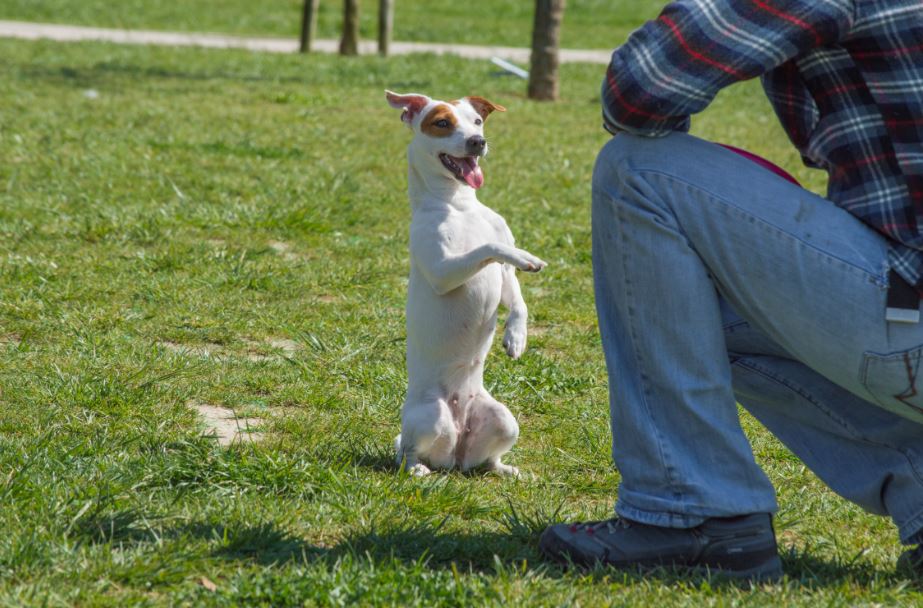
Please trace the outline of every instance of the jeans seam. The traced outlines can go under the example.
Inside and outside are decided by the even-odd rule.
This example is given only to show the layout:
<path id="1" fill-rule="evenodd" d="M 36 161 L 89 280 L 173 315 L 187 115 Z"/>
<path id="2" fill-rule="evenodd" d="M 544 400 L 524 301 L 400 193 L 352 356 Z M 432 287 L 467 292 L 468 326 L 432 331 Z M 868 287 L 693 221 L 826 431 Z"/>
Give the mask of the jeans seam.
<path id="1" fill-rule="evenodd" d="M 787 379 L 776 375 L 772 373 L 764 367 L 756 363 L 755 364 L 751 358 L 743 357 L 736 360 L 733 364 L 750 370 L 791 390 L 799 395 L 814 406 L 844 430 L 847 431 L 852 439 L 872 443 L 862 436 L 850 425 L 825 407 L 809 393 L 801 387 L 794 384 Z"/>
<path id="2" fill-rule="evenodd" d="M 664 441 L 657 424 L 652 410 L 648 404 L 649 382 L 643 370 L 643 363 L 645 359 L 636 346 L 638 342 L 635 316 L 633 312 L 633 306 L 629 303 L 627 308 L 633 353 L 639 364 L 639 374 L 643 389 L 642 394 L 642 402 L 648 419 L 657 439 L 657 446 L 662 466 L 666 476 L 666 481 L 672 488 L 676 487 L 675 473 L 664 446 Z M 628 270 L 630 253 L 626 251 L 621 254 L 622 264 L 622 274 L 626 295 L 626 301 L 630 302 L 632 291 Z M 621 231 L 622 226 L 628 225 L 622 216 L 622 205 L 616 205 L 615 210 L 619 220 L 617 230 Z"/>
<path id="3" fill-rule="evenodd" d="M 915 529 L 910 531 L 905 538 L 910 539 L 920 534 L 923 534 L 923 507 L 918 512 L 905 523 L 903 527 L 915 526 Z M 923 540 L 920 540 L 918 544 L 923 544 Z"/>
<path id="4" fill-rule="evenodd" d="M 739 327 L 749 325 L 749 322 L 743 319 L 738 319 L 722 325 L 722 330 L 726 333 L 733 333 L 733 331 Z"/>
<path id="5" fill-rule="evenodd" d="M 655 511 L 638 507 L 619 497 L 615 510 L 618 515 L 630 520 L 656 526 L 676 528 L 691 528 L 699 525 L 713 516 L 709 515 L 691 514 L 672 511 Z M 693 508 L 705 509 L 704 507 L 697 505 L 692 505 Z M 676 526 L 680 522 L 685 525 Z"/>
<path id="6" fill-rule="evenodd" d="M 916 478 L 917 482 L 923 485 L 923 476 L 912 458 L 901 448 L 885 442 L 870 439 L 862 435 L 849 424 L 835 415 L 819 401 L 804 389 L 784 378 L 774 374 L 747 358 L 736 359 L 732 364 L 750 370 L 791 390 L 799 395 L 814 406 L 831 420 L 849 433 L 851 439 L 875 446 L 890 449 L 902 455 L 907 461 Z M 881 406 L 871 404 L 875 407 Z"/>
<path id="7" fill-rule="evenodd" d="M 869 369 L 873 363 L 877 361 L 883 363 L 893 360 L 901 359 L 911 353 L 918 353 L 923 350 L 923 346 L 918 345 L 911 348 L 885 353 L 881 353 L 870 350 L 864 350 L 860 371 L 859 380 L 861 384 L 875 400 L 879 407 L 889 409 L 880 395 L 869 386 L 871 373 Z M 911 389 L 915 387 L 917 375 L 915 372 L 910 379 L 911 385 Z M 914 409 L 921 409 L 905 402 L 904 404 Z"/>
<path id="8" fill-rule="evenodd" d="M 757 222 L 781 236 L 787 237 L 800 245 L 817 253 L 829 260 L 834 261 L 860 273 L 873 283 L 883 288 L 887 288 L 887 273 L 881 275 L 843 259 L 810 243 L 771 223 L 760 217 L 753 215 L 721 196 L 677 176 L 656 169 L 636 169 L 634 174 L 656 176 L 666 181 L 684 185 L 705 195 L 752 221 Z M 830 204 L 835 205 L 831 200 Z"/>

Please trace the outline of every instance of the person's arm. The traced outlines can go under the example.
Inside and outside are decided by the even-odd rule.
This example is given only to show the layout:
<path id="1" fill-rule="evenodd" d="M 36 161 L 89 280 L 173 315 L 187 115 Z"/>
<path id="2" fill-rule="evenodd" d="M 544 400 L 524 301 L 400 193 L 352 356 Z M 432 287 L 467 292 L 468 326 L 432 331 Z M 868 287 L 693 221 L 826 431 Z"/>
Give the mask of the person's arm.
<path id="1" fill-rule="evenodd" d="M 603 125 L 612 133 L 622 130 L 645 136 L 661 136 L 673 131 L 688 131 L 691 115 L 704 109 L 722 87 L 758 76 L 811 49 L 834 43 L 850 31 L 853 17 L 853 0 L 678 0 L 666 6 L 659 17 L 636 30 L 624 45 L 615 50 L 602 85 Z"/>

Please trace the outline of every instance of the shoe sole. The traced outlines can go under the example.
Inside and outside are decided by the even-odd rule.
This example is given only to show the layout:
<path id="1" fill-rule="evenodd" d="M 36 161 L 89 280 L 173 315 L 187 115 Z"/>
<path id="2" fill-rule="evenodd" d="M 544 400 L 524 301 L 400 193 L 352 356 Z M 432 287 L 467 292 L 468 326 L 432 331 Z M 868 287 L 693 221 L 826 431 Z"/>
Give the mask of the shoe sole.
<path id="1" fill-rule="evenodd" d="M 700 565 L 676 564 L 657 562 L 637 562 L 629 564 L 618 563 L 595 559 L 590 561 L 584 560 L 575 560 L 571 554 L 566 550 L 566 544 L 554 537 L 551 541 L 542 538 L 539 547 L 542 554 L 555 561 L 565 565 L 572 564 L 580 566 L 589 567 L 599 564 L 621 570 L 640 570 L 646 572 L 662 569 L 671 569 L 679 572 L 708 577 L 717 577 L 743 581 L 766 583 L 775 583 L 781 581 L 784 575 L 781 560 L 777 554 L 750 568 L 742 569 L 731 569 L 718 566 Z"/>
<path id="2" fill-rule="evenodd" d="M 781 581 L 784 574 L 780 558 L 777 555 L 774 559 L 749 569 L 741 570 L 735 570 L 705 567 L 701 566 L 680 566 L 676 567 L 699 575 L 729 578 L 736 580 L 745 580 L 753 582 L 768 583 L 777 583 Z"/>

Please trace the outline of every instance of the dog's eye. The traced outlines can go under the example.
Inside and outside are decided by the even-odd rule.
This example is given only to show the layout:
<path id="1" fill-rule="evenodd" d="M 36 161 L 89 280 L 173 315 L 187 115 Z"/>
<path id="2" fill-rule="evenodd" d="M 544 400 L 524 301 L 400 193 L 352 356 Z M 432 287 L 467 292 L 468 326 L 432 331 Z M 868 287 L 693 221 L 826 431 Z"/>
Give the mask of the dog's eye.
<path id="1" fill-rule="evenodd" d="M 483 122 L 482 119 L 479 118 L 474 120 L 475 124 L 476 125 L 480 126 Z"/>
<path id="2" fill-rule="evenodd" d="M 451 125 L 449 125 L 449 121 L 446 119 L 442 119 L 435 122 L 434 125 L 440 128 L 447 128 Z"/>

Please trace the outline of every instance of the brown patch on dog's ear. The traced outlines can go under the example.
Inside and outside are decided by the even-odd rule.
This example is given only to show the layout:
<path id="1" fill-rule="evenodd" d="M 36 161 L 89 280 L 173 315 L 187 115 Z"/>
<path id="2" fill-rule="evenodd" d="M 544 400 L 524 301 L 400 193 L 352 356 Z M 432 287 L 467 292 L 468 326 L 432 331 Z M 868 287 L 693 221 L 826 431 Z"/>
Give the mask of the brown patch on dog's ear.
<path id="1" fill-rule="evenodd" d="M 450 135 L 455 131 L 458 121 L 452 108 L 445 104 L 438 104 L 424 117 L 420 124 L 421 131 L 426 134 L 435 137 L 446 137 Z"/>
<path id="2" fill-rule="evenodd" d="M 480 115 L 486 120 L 491 113 L 495 111 L 505 112 L 506 108 L 498 104 L 495 104 L 482 97 L 476 96 L 470 96 L 465 98 Z"/>
<path id="3" fill-rule="evenodd" d="M 386 90 L 386 97 L 392 108 L 403 110 L 401 117 L 402 121 L 407 123 L 411 123 L 415 116 L 420 113 L 425 106 L 431 101 L 428 96 L 417 94 L 406 94 L 402 95 Z"/>

